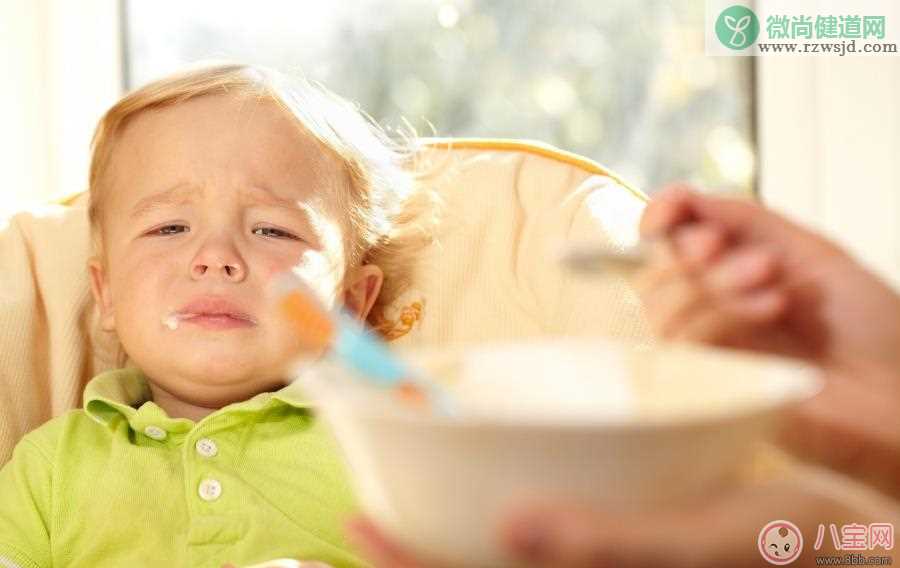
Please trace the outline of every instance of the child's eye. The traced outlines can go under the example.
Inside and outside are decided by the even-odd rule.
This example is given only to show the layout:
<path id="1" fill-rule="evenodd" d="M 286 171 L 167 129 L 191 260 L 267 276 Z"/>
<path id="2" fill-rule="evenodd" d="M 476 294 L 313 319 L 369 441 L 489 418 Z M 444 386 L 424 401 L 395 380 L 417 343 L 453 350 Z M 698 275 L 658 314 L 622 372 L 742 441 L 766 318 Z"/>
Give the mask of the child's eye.
<path id="1" fill-rule="evenodd" d="M 253 234 L 268 237 L 280 238 L 284 238 L 294 240 L 300 240 L 299 238 L 292 234 L 282 230 L 270 227 L 260 227 L 253 230 Z"/>
<path id="2" fill-rule="evenodd" d="M 171 224 L 173 225 L 166 225 L 155 229 L 149 232 L 148 234 L 152 235 L 169 236 L 189 231 L 189 228 L 184 225 Z"/>

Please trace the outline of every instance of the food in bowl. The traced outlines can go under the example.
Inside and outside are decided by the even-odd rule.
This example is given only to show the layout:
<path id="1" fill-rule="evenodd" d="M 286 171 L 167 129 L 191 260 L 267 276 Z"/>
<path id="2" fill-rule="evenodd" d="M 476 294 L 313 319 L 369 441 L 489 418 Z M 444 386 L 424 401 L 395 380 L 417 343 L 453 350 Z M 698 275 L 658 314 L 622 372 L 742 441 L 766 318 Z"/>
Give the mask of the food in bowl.
<path id="1" fill-rule="evenodd" d="M 436 561 L 473 567 L 513 565 L 494 542 L 494 530 L 502 515 L 518 500 L 531 496 L 559 496 L 607 509 L 645 508 L 702 498 L 708 492 L 734 482 L 772 431 L 783 408 L 814 395 L 821 386 L 815 369 L 791 360 L 705 348 L 671 345 L 646 346 L 599 339 L 563 339 L 473 347 L 462 347 L 402 353 L 421 372 L 442 383 L 455 400 L 458 412 L 450 416 L 415 410 L 349 376 L 345 368 L 326 362 L 309 373 L 309 387 L 345 454 L 363 509 L 405 545 Z"/>

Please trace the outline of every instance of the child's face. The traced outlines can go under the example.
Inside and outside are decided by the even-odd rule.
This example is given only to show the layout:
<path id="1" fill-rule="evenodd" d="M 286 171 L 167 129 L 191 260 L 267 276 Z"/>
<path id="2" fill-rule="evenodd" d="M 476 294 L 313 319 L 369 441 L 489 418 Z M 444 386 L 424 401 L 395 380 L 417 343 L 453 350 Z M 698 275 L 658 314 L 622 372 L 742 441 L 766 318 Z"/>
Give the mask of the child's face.
<path id="1" fill-rule="evenodd" d="M 324 152 L 310 136 L 303 134 L 274 103 L 209 95 L 159 110 L 141 112 L 125 129 L 112 155 L 102 213 L 105 265 L 94 259 L 90 265 L 93 287 L 105 329 L 115 330 L 131 359 L 160 388 L 179 399 L 207 407 L 221 406 L 284 383 L 285 365 L 299 349 L 284 321 L 268 309 L 266 291 L 272 275 L 294 268 L 329 298 L 341 294 L 356 311 L 366 314 L 380 286 L 380 271 L 372 265 L 354 270 L 340 289 L 345 267 L 346 216 L 344 206 L 349 181 L 337 160 Z"/>

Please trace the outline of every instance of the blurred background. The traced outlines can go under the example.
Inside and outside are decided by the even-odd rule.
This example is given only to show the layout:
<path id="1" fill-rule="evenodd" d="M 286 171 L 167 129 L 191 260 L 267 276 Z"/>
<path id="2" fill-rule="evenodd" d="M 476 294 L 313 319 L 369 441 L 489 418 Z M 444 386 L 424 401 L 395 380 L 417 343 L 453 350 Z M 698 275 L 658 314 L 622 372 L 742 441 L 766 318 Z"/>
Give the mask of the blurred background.
<path id="1" fill-rule="evenodd" d="M 637 0 L 599 3 L 592 0 L 283 0 L 227 1 L 119 0 L 0 0 L 0 40 L 4 86 L 0 93 L 0 166 L 6 175 L 0 193 L 0 216 L 85 189 L 90 135 L 99 116 L 125 92 L 200 59 L 227 59 L 262 64 L 315 79 L 354 101 L 391 131 L 409 124 L 422 136 L 534 138 L 597 160 L 649 194 L 666 181 L 687 180 L 711 190 L 757 196 L 843 240 L 885 274 L 900 282 L 900 115 L 892 101 L 900 99 L 900 58 L 792 58 L 711 57 L 704 55 L 704 2 L 696 0 Z"/>
<path id="2" fill-rule="evenodd" d="M 127 87 L 134 87 L 178 68 L 185 62 L 212 57 L 250 61 L 305 74 L 358 103 L 382 125 L 397 128 L 407 120 L 421 135 L 535 138 L 598 160 L 645 188 L 671 179 L 690 178 L 708 185 L 726 185 L 748 191 L 753 181 L 751 60 L 735 58 L 710 58 L 703 55 L 703 4 L 694 0 L 607 3 L 602 10 L 594 0 L 358 0 L 342 2 L 256 2 L 249 12 L 246 3 L 126 1 Z"/>
<path id="3" fill-rule="evenodd" d="M 98 11 L 106 3 L 120 29 L 105 30 L 118 38 L 84 34 L 84 41 L 101 41 L 120 50 L 120 91 L 125 92 L 201 59 L 227 59 L 263 64 L 318 80 L 338 93 L 353 100 L 385 127 L 396 130 L 408 122 L 422 136 L 478 136 L 537 139 L 589 157 L 616 171 L 641 188 L 651 189 L 669 179 L 689 179 L 705 185 L 744 191 L 752 189 L 754 167 L 752 62 L 745 58 L 711 58 L 703 55 L 703 3 L 693 0 L 608 3 L 601 11 L 593 0 L 356 0 L 340 2 L 260 0 L 254 2 L 121 0 L 117 2 L 91 2 Z M 82 189 L 84 178 L 77 170 L 67 170 L 44 189 L 65 194 Z M 17 196 L 3 195 L 7 210 L 25 201 L 45 200 L 47 196 L 32 189 Z M 73 142 L 82 156 L 91 132 L 84 128 Z M 42 3 L 52 12 L 55 3 L 37 0 L 29 10 L 36 12 Z"/>

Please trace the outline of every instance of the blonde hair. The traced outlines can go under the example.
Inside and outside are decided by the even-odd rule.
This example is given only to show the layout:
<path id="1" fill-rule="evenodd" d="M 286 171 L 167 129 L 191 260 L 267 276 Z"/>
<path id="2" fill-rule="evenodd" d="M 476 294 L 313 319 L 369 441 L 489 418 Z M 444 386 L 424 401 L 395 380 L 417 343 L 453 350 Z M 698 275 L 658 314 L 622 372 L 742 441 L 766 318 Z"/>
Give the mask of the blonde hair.
<path id="1" fill-rule="evenodd" d="M 415 172 L 415 153 L 411 143 L 414 138 L 407 136 L 404 143 L 392 141 L 380 127 L 357 107 L 317 84 L 262 67 L 239 64 L 218 64 L 193 68 L 150 83 L 128 94 L 108 110 L 100 120 L 93 136 L 89 181 L 90 198 L 89 217 L 95 250 L 102 250 L 102 211 L 105 191 L 104 180 L 117 140 L 130 121 L 141 112 L 175 105 L 201 96 L 214 95 L 248 96 L 276 103 L 327 151 L 337 158 L 344 167 L 350 181 L 347 212 L 351 234 L 347 256 L 349 265 L 377 264 L 384 272 L 384 283 L 367 321 L 378 330 L 389 326 L 384 317 L 384 310 L 409 287 L 412 268 L 419 252 L 432 241 L 439 203 L 436 193 L 419 186 Z"/>

